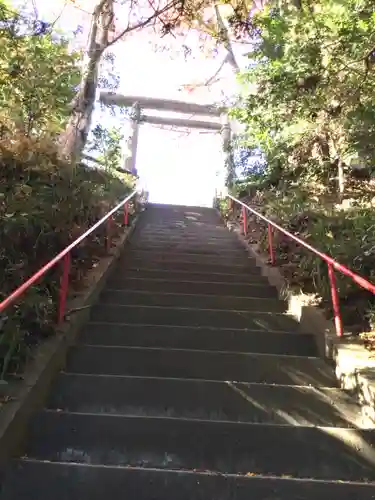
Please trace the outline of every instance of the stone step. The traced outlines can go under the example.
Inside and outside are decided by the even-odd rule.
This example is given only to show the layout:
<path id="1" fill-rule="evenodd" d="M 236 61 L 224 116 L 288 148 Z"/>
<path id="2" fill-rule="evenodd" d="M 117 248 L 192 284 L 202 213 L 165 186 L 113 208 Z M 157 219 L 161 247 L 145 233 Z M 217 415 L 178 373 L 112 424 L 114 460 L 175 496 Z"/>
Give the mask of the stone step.
<path id="1" fill-rule="evenodd" d="M 191 220 L 202 220 L 206 219 L 219 221 L 220 219 L 218 212 L 212 207 L 189 206 L 181 205 L 169 205 L 152 203 L 147 206 L 145 212 L 146 216 L 150 216 L 156 219 L 156 223 L 165 222 L 165 220 L 181 217 L 189 218 Z"/>
<path id="2" fill-rule="evenodd" d="M 245 259 L 247 262 L 250 258 L 249 253 L 240 248 L 236 248 L 222 251 L 220 246 L 214 247 L 208 250 L 205 246 L 199 247 L 185 247 L 173 248 L 173 253 L 171 248 L 167 245 L 163 248 L 157 246 L 145 248 L 144 246 L 132 245 L 128 244 L 126 256 L 129 253 L 140 256 L 161 258 L 166 259 L 171 255 L 175 258 L 182 259 L 186 255 L 190 258 L 196 259 L 201 257 L 206 258 L 217 259 L 215 258 L 225 259 L 230 262 L 238 258 L 243 261 Z"/>
<path id="3" fill-rule="evenodd" d="M 189 244 L 196 243 L 201 245 L 209 243 L 218 245 L 223 244 L 237 244 L 241 247 L 240 243 L 236 235 L 225 230 L 222 232 L 214 231 L 203 228 L 193 232 L 184 230 L 180 231 L 170 230 L 172 231 L 160 230 L 156 232 L 148 230 L 143 230 L 133 237 L 138 242 L 142 241 L 158 243 L 167 241 L 178 242 Z"/>
<path id="4" fill-rule="evenodd" d="M 37 415 L 30 426 L 28 443 L 25 449 L 25 456 L 39 460 L 88 463 L 92 465 L 113 465 L 163 469 L 178 469 L 196 471 L 210 471 L 219 473 L 289 475 L 293 477 L 306 478 L 367 481 L 375 479 L 375 431 L 326 427 L 280 426 L 276 425 L 235 423 L 167 418 L 133 417 L 43 411 Z"/>
<path id="5" fill-rule="evenodd" d="M 190 222 L 185 220 L 171 222 L 167 221 L 164 223 L 158 224 L 145 220 L 145 223 L 142 228 L 145 234 L 152 234 L 155 238 L 161 233 L 167 233 L 173 236 L 176 235 L 185 234 L 189 236 L 198 234 L 205 235 L 205 234 L 219 236 L 228 237 L 233 235 L 223 223 L 217 223 L 217 221 L 209 221 L 198 223 L 195 221 Z"/>
<path id="6" fill-rule="evenodd" d="M 225 227 L 221 220 L 207 219 L 199 221 L 195 220 L 190 220 L 183 217 L 166 218 L 161 222 L 161 217 L 153 218 L 145 217 L 142 223 L 142 229 L 147 232 L 149 231 L 155 233 L 155 235 L 166 230 L 177 231 L 200 231 L 203 233 L 204 230 L 211 231 L 209 230 L 220 232 L 221 229 Z"/>
<path id="7" fill-rule="evenodd" d="M 139 248 L 157 248 L 168 249 L 168 248 L 181 250 L 185 248 L 203 248 L 217 252 L 221 249 L 222 252 L 237 250 L 243 250 L 244 248 L 238 239 L 234 237 L 229 239 L 204 238 L 200 237 L 188 240 L 182 236 L 177 238 L 157 237 L 159 238 L 146 238 L 140 235 L 132 237 L 132 245 L 133 245 Z"/>
<path id="8" fill-rule="evenodd" d="M 161 232 L 167 232 L 173 235 L 182 233 L 190 235 L 199 233 L 202 234 L 209 233 L 207 234 L 224 235 L 228 236 L 231 234 L 223 223 L 217 223 L 217 221 L 209 221 L 198 223 L 195 221 L 190 222 L 185 220 L 181 220 L 176 222 L 167 222 L 160 224 L 151 223 L 148 221 L 147 227 L 144 227 L 145 232 L 157 236 Z"/>
<path id="9" fill-rule="evenodd" d="M 120 264 L 134 261 L 135 260 L 143 262 L 172 263 L 185 263 L 203 265 L 227 266 L 244 268 L 256 266 L 255 260 L 250 258 L 246 253 L 229 258 L 225 256 L 217 256 L 198 254 L 175 252 L 170 249 L 170 251 L 159 252 L 141 251 L 134 251 L 134 250 L 126 252 L 119 262 Z"/>
<path id="10" fill-rule="evenodd" d="M 121 375 L 176 378 L 197 379 L 292 385 L 305 385 L 335 387 L 337 383 L 332 369 L 321 359 L 310 357 L 279 356 L 264 354 L 259 354 L 173 349 L 146 348 L 113 346 L 79 345 L 70 351 L 67 364 L 66 371 L 71 373 Z"/>
<path id="11" fill-rule="evenodd" d="M 235 284 L 223 282 L 209 282 L 189 281 L 189 276 L 185 276 L 186 281 L 170 281 L 166 275 L 166 279 L 159 279 L 127 278 L 126 275 L 122 278 L 115 273 L 114 279 L 109 280 L 108 288 L 116 290 L 131 290 L 168 293 L 197 294 L 216 296 L 252 297 L 257 298 L 272 298 L 276 299 L 278 297 L 276 289 L 267 284 L 257 284 L 254 282 L 249 284 L 243 283 Z M 115 278 L 116 286 L 113 285 Z"/>
<path id="12" fill-rule="evenodd" d="M 48 408 L 70 412 L 141 416 L 165 417 L 244 422 L 323 426 L 355 427 L 361 425 L 361 410 L 354 400 L 337 388 L 319 388 L 296 386 L 280 386 L 260 384 L 250 384 L 196 380 L 78 375 L 65 373 L 60 375 L 49 400 Z"/>
<path id="13" fill-rule="evenodd" d="M 95 323 L 91 322 L 84 329 L 79 338 L 81 343 L 93 345 L 104 345 L 138 347 L 158 347 L 197 350 L 228 351 L 292 355 L 309 356 L 317 356 L 318 352 L 315 337 L 310 334 L 302 334 L 278 332 L 266 332 L 259 330 L 248 331 L 228 329 L 215 329 L 195 327 L 185 327 L 138 325 L 123 325 Z"/>
<path id="14" fill-rule="evenodd" d="M 182 307 L 176 307 L 117 305 L 100 303 L 92 309 L 91 318 L 94 321 L 113 323 L 160 325 L 187 326 L 227 328 L 251 330 L 278 331 L 286 331 L 291 330 L 296 331 L 297 327 L 297 323 L 289 316 L 279 313 L 272 313 L 256 311 L 203 309 Z"/>
<path id="15" fill-rule="evenodd" d="M 113 281 L 122 280 L 126 278 L 160 279 L 177 282 L 182 281 L 207 282 L 216 283 L 253 284 L 270 286 L 267 279 L 261 275 L 251 274 L 230 274 L 222 272 L 212 273 L 203 271 L 201 272 L 177 271 L 162 269 L 122 269 L 117 266 L 109 281 L 112 287 Z"/>
<path id="16" fill-rule="evenodd" d="M 245 267 L 249 266 L 252 267 L 256 265 L 255 260 L 250 258 L 249 254 L 243 253 L 232 257 L 222 256 L 217 256 L 202 254 L 197 254 L 185 252 L 175 252 L 170 249 L 169 251 L 154 252 L 146 251 L 137 251 L 133 250 L 125 253 L 120 262 L 126 262 L 133 259 L 138 259 L 142 261 L 163 262 L 179 262 L 197 264 L 210 264 L 240 267 Z"/>
<path id="17" fill-rule="evenodd" d="M 169 293 L 152 291 L 152 292 L 145 291 L 119 290 L 107 289 L 100 295 L 100 303 L 112 305 L 138 305 L 172 307 L 177 306 L 192 308 L 202 308 L 224 310 L 253 310 L 267 312 L 286 312 L 286 304 L 280 300 L 271 298 L 243 297 L 237 297 L 221 295 L 210 295 L 186 294 Z"/>
<path id="18" fill-rule="evenodd" d="M 144 213 L 146 221 L 156 226 L 172 225 L 184 223 L 190 225 L 200 225 L 204 223 L 212 225 L 218 225 L 222 224 L 219 213 L 212 209 L 208 209 L 204 210 L 200 207 L 195 209 L 187 206 L 185 210 L 178 207 L 171 212 L 169 208 L 165 209 L 165 207 L 162 208 L 150 206 Z"/>
<path id="19" fill-rule="evenodd" d="M 247 275 L 251 274 L 260 275 L 260 269 L 255 265 L 255 261 L 250 260 L 241 264 L 229 264 L 218 262 L 211 258 L 211 263 L 207 262 L 188 262 L 181 260 L 172 261 L 154 260 L 143 258 L 139 258 L 133 255 L 126 255 L 119 263 L 117 267 L 118 270 L 135 269 L 146 269 L 172 271 L 182 271 L 194 273 L 218 273 L 241 274 Z"/>
<path id="20" fill-rule="evenodd" d="M 155 470 L 141 468 L 107 467 L 86 464 L 66 463 L 52 463 L 29 460 L 20 460 L 14 464 L 0 494 L 0 500 L 102 500 L 106 498 L 113 500 L 189 500 L 332 500 L 375 500 L 375 485 L 334 481 L 297 480 L 293 479 L 251 475 L 250 471 L 247 477 L 222 474 L 214 474 L 185 471 Z"/>
<path id="21" fill-rule="evenodd" d="M 189 221 L 188 219 L 182 218 L 167 219 L 161 222 L 159 221 L 148 219 L 146 216 L 142 222 L 142 228 L 144 231 L 152 233 L 156 236 L 161 232 L 166 231 L 170 231 L 174 233 L 185 232 L 200 232 L 204 235 L 204 231 L 211 232 L 218 234 L 231 234 L 225 231 L 225 226 L 221 221 L 215 220 L 209 220 L 199 221 L 193 220 Z"/>

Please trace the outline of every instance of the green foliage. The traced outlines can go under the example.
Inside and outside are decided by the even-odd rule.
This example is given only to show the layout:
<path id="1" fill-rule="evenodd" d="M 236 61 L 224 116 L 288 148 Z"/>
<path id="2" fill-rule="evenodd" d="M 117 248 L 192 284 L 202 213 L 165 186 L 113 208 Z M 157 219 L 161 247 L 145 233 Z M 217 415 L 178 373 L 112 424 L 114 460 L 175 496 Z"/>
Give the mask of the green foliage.
<path id="1" fill-rule="evenodd" d="M 375 281 L 375 237 L 372 202 L 364 197 L 354 198 L 343 204 L 337 204 L 335 198 L 328 193 L 313 194 L 314 190 L 319 193 L 318 186 L 310 186 L 302 188 L 297 185 L 280 188 L 260 188 L 252 184 L 246 187 L 246 192 L 253 191 L 249 198 L 245 198 L 247 203 L 251 204 L 260 212 L 317 249 L 328 254 L 357 273 L 373 282 Z M 331 295 L 326 263 L 314 254 L 302 247 L 286 236 L 276 231 L 274 235 L 274 244 L 278 266 L 292 289 L 319 297 L 324 308 L 331 314 Z M 371 310 L 375 310 L 374 296 L 360 288 L 354 281 L 337 272 L 336 277 L 342 312 L 345 326 L 355 332 L 368 328 L 367 319 Z M 256 227 L 256 234 L 260 235 L 260 248 L 266 255 L 268 251 L 267 226 L 249 214 L 250 228 Z M 242 194 L 245 187 L 243 183 Z"/>
<path id="2" fill-rule="evenodd" d="M 40 135 L 45 132 L 56 133 L 60 132 L 69 114 L 69 109 L 68 105 L 72 100 L 75 88 L 79 81 L 78 55 L 68 51 L 67 42 L 55 33 L 49 32 L 44 24 L 29 23 L 16 12 L 11 11 L 0 1 L 0 124 L 2 125 L 1 136 L 16 129 L 23 132 L 27 135 Z"/>
<path id="3" fill-rule="evenodd" d="M 353 164 L 372 164 L 375 158 L 374 97 L 374 81 L 371 76 L 375 59 L 375 18 L 371 2 L 367 0 L 340 2 L 336 0 L 322 0 L 314 3 L 302 2 L 300 7 L 295 7 L 292 2 L 284 0 L 280 2 L 268 2 L 267 7 L 253 17 L 254 44 L 249 54 L 250 68 L 240 75 L 242 102 L 232 113 L 247 126 L 246 140 L 249 147 L 260 147 L 267 159 L 267 171 L 273 182 L 286 177 L 296 180 L 300 178 L 325 180 L 335 172 L 335 162 L 339 158 L 344 162 L 347 169 Z"/>
<path id="4" fill-rule="evenodd" d="M 265 159 L 264 169 L 251 171 L 237 185 L 237 193 L 248 194 L 263 212 L 317 248 L 331 255 L 363 276 L 375 281 L 375 243 L 373 213 L 375 186 L 371 179 L 375 162 L 375 85 L 373 75 L 375 68 L 375 17 L 372 3 L 368 0 L 321 0 L 317 2 L 284 0 L 276 1 L 270 0 L 263 9 L 254 14 L 251 21 L 252 44 L 249 54 L 249 67 L 238 76 L 241 85 L 239 105 L 231 113 L 247 127 L 241 141 L 243 148 L 261 151 Z M 305 291 L 318 294 L 326 307 L 330 308 L 330 290 L 326 264 L 279 233 L 275 238 L 280 265 L 289 282 Z M 337 273 L 337 277 L 345 321 L 351 324 L 363 322 L 369 303 L 374 303 L 374 297 L 364 292 L 353 282 Z M 264 237 L 262 244 L 265 252 L 267 243 Z"/>
<path id="5" fill-rule="evenodd" d="M 83 167 L 77 168 L 73 179 L 69 174 L 69 170 L 57 161 L 55 148 L 46 141 L 38 142 L 23 138 L 8 143 L 0 142 L 0 168 L 2 173 L 0 184 L 0 239 L 2 243 L 0 251 L 0 299 L 4 298 L 32 274 L 103 216 L 118 200 L 130 192 L 130 187 L 108 173 Z M 6 312 L 7 319 L 0 331 L 0 374 L 6 370 L 15 371 L 23 361 L 28 349 L 44 337 L 52 333 L 56 318 L 56 301 L 61 270 L 59 265 L 43 279 L 29 290 L 18 304 Z M 104 252 L 104 227 L 72 252 L 73 259 L 71 277 L 73 284 L 78 281 L 82 275 Z"/>
<path id="6" fill-rule="evenodd" d="M 89 151 L 93 151 L 97 154 L 96 159 L 103 165 L 106 170 L 117 170 L 121 168 L 122 154 L 122 144 L 124 140 L 124 136 L 121 132 L 121 127 L 116 127 L 106 128 L 99 124 L 92 130 L 92 139 L 89 144 Z"/>

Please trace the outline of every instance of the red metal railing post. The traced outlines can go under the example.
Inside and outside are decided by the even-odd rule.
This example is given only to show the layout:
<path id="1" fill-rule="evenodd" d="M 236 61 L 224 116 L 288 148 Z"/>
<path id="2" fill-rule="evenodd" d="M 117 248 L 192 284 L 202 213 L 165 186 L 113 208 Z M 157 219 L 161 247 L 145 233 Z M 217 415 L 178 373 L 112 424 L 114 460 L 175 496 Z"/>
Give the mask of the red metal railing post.
<path id="1" fill-rule="evenodd" d="M 229 199 L 229 212 L 233 217 L 234 213 L 234 202 L 230 197 Z"/>
<path id="2" fill-rule="evenodd" d="M 60 324 L 64 321 L 66 304 L 68 292 L 70 267 L 71 263 L 70 252 L 63 257 L 62 263 L 63 265 L 63 270 L 60 282 L 59 304 L 58 307 L 58 324 Z"/>
<path id="3" fill-rule="evenodd" d="M 245 207 L 242 207 L 243 225 L 243 233 L 245 237 L 247 234 L 247 212 Z"/>
<path id="4" fill-rule="evenodd" d="M 64 259 L 65 259 L 63 275 L 61 283 L 60 295 L 58 309 L 58 320 L 63 320 L 64 316 L 65 305 L 67 294 L 67 290 L 69 283 L 69 274 L 70 260 L 69 253 L 98 228 L 102 226 L 107 221 L 107 229 L 111 223 L 108 219 L 112 219 L 113 214 L 122 208 L 128 201 L 136 196 L 136 191 L 133 191 L 128 197 L 123 200 L 85 232 L 43 266 L 34 274 L 25 281 L 7 297 L 0 301 L 0 313 L 2 313 L 19 299 L 28 289 L 42 278 L 47 272 Z M 110 239 L 107 243 L 111 243 Z"/>
<path id="5" fill-rule="evenodd" d="M 268 242 L 270 259 L 271 265 L 275 265 L 275 254 L 273 246 L 273 232 L 272 227 L 270 223 L 268 223 Z"/>
<path id="6" fill-rule="evenodd" d="M 342 319 L 340 311 L 338 292 L 337 291 L 336 278 L 334 270 L 332 264 L 328 263 L 328 272 L 330 283 L 332 303 L 333 307 L 335 327 L 336 327 L 336 333 L 339 338 L 343 335 L 343 330 Z"/>
<path id="7" fill-rule="evenodd" d="M 127 202 L 124 206 L 124 225 L 127 226 L 128 226 L 129 218 L 129 205 Z"/>
<path id="8" fill-rule="evenodd" d="M 106 248 L 107 252 L 109 252 L 111 248 L 111 241 L 112 243 L 111 236 L 111 232 L 113 219 L 111 215 L 107 220 L 106 227 Z"/>

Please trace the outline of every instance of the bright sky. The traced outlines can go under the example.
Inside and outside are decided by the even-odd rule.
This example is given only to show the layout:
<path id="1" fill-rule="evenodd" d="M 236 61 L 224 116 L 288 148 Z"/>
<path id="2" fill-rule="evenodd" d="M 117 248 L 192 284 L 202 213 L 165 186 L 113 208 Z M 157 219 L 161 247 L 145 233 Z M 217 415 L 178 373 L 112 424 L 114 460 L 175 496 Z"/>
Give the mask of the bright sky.
<path id="1" fill-rule="evenodd" d="M 163 130 L 159 127 L 144 124 L 141 128 L 137 156 L 137 167 L 142 183 L 150 191 L 150 201 L 197 205 L 211 205 L 215 189 L 223 185 L 223 158 L 219 134 L 193 131 L 188 135 L 173 131 Z M 214 58 L 199 52 L 198 45 L 195 39 L 190 40 L 190 45 L 197 44 L 194 56 L 186 59 L 174 51 L 155 51 L 154 45 L 165 41 L 150 32 L 142 32 L 131 36 L 114 47 L 116 58 L 116 68 L 120 75 L 120 84 L 119 93 L 209 103 L 219 101 L 224 88 L 227 95 L 235 91 L 233 73 L 229 68 L 224 69 L 220 83 L 208 89 L 204 87 L 190 94 L 185 91 L 180 91 L 181 86 L 188 83 L 205 81 L 216 72 L 223 58 L 221 54 Z M 84 32 L 77 41 L 78 45 L 86 44 L 89 15 L 96 1 L 92 0 L 81 0 L 76 2 L 80 9 L 69 4 L 62 10 L 65 0 L 12 0 L 15 5 L 34 5 L 40 16 L 50 21 L 60 17 L 56 26 L 64 31 L 72 32 L 79 25 L 83 25 Z M 99 111 L 95 114 L 96 120 L 104 118 L 106 124 L 116 125 L 116 119 L 100 116 Z"/>

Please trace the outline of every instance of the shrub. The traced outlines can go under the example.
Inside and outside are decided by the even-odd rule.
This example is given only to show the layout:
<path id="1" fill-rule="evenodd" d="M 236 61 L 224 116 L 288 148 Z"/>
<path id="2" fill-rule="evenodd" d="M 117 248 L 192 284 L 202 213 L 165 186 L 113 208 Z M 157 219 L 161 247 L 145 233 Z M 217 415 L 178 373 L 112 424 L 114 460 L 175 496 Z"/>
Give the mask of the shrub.
<path id="1" fill-rule="evenodd" d="M 11 140 L 0 142 L 0 167 L 1 171 L 0 190 L 0 299 L 4 298 L 49 260 L 97 221 L 121 198 L 125 197 L 132 188 L 131 183 L 111 173 L 88 168 L 82 165 L 77 167 L 74 172 L 58 159 L 53 145 L 47 141 L 37 141 L 20 136 Z M 37 284 L 27 291 L 20 302 L 8 310 L 0 320 L 0 379 L 6 372 L 13 372 L 19 369 L 31 348 L 43 338 L 53 333 L 56 314 L 56 300 L 61 270 L 60 266 L 56 266 Z M 82 275 L 103 253 L 103 228 L 99 230 L 72 252 L 71 281 L 77 283 Z"/>

